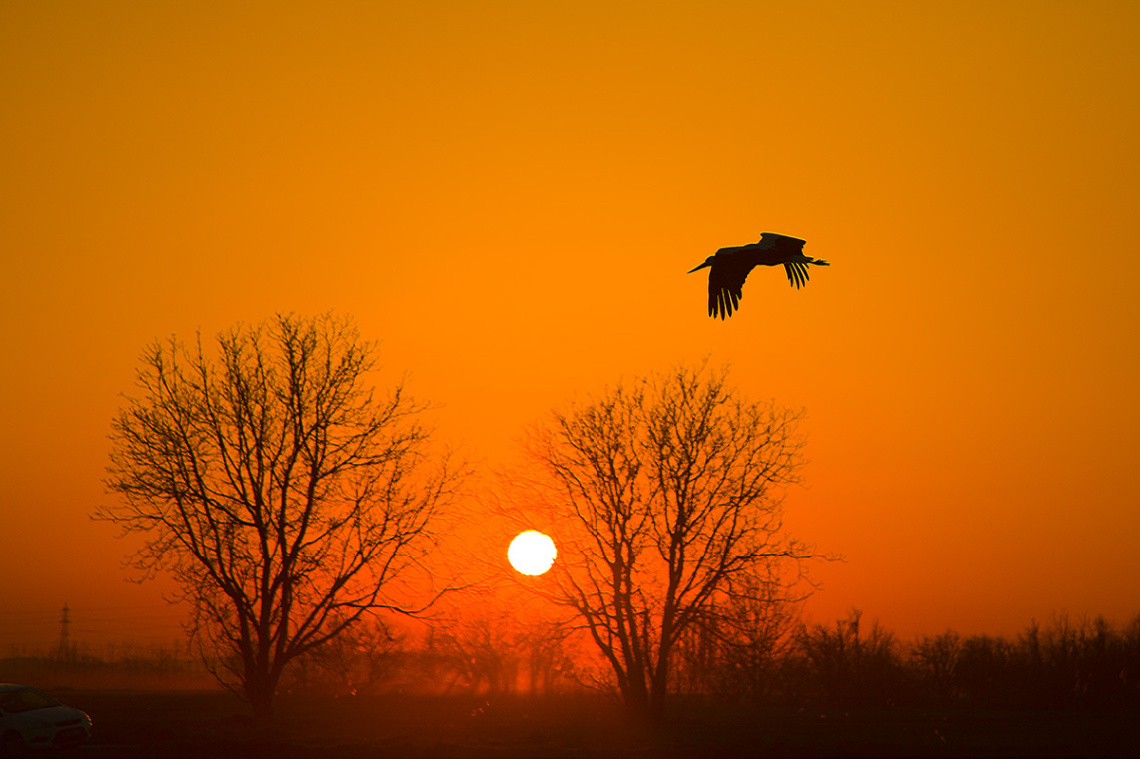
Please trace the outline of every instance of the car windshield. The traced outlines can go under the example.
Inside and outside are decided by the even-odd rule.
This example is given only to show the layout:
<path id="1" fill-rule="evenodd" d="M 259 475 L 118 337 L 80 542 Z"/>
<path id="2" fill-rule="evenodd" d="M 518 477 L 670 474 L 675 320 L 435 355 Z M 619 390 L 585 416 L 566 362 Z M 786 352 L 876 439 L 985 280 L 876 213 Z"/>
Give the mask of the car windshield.
<path id="1" fill-rule="evenodd" d="M 33 688 L 27 687 L 19 689 L 0 692 L 0 711 L 11 713 L 21 712 L 55 706 L 59 703 L 49 696 Z"/>

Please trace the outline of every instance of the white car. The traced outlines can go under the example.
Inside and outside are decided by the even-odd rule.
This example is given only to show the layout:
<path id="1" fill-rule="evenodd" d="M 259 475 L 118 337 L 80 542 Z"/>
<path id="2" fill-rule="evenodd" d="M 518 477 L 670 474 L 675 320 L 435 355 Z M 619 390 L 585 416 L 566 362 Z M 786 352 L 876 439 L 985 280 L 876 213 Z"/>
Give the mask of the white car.
<path id="1" fill-rule="evenodd" d="M 72 745 L 86 741 L 90 736 L 92 723 L 89 716 L 82 711 L 62 704 L 53 698 L 31 687 L 10 683 L 0 683 L 0 758 L 17 754 L 27 748 Z"/>

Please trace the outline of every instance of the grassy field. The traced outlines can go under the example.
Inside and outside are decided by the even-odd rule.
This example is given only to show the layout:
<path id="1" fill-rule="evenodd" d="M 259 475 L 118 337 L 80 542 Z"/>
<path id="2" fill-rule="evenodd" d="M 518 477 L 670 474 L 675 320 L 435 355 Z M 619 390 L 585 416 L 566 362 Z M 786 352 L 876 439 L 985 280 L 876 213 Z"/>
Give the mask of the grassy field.
<path id="1" fill-rule="evenodd" d="M 677 703 L 665 726 L 653 729 L 629 723 L 615 701 L 595 696 L 555 698 L 502 697 L 498 698 L 370 696 L 333 698 L 281 695 L 276 703 L 276 720 L 272 726 L 253 725 L 246 706 L 227 692 L 106 692 L 73 690 L 53 693 L 65 703 L 88 711 L 96 728 L 91 742 L 66 752 L 69 757 L 386 757 L 674 757 L 739 756 L 1140 756 L 1140 715 L 1135 710 L 1118 712 L 884 709 L 827 711 Z"/>

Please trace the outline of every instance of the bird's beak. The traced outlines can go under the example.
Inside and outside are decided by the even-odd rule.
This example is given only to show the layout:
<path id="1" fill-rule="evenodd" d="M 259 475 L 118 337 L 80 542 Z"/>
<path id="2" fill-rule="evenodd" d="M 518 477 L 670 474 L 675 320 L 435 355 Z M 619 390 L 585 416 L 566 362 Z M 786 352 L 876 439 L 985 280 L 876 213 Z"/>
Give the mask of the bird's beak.
<path id="1" fill-rule="evenodd" d="M 711 265 L 709 261 L 705 261 L 705 262 L 699 265 L 686 273 L 693 273 L 703 268 L 707 267 Z"/>

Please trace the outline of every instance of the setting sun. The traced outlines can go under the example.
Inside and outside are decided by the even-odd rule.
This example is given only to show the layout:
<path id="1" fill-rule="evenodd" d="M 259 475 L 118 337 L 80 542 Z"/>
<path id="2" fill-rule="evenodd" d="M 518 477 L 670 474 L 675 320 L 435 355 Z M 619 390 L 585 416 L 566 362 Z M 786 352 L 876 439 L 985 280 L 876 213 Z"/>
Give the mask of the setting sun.
<path id="1" fill-rule="evenodd" d="M 521 573 L 529 575 L 541 575 L 550 569 L 557 554 L 557 550 L 551 538 L 536 530 L 529 530 L 518 534 L 511 543 L 508 550 L 508 557 L 512 566 Z"/>

